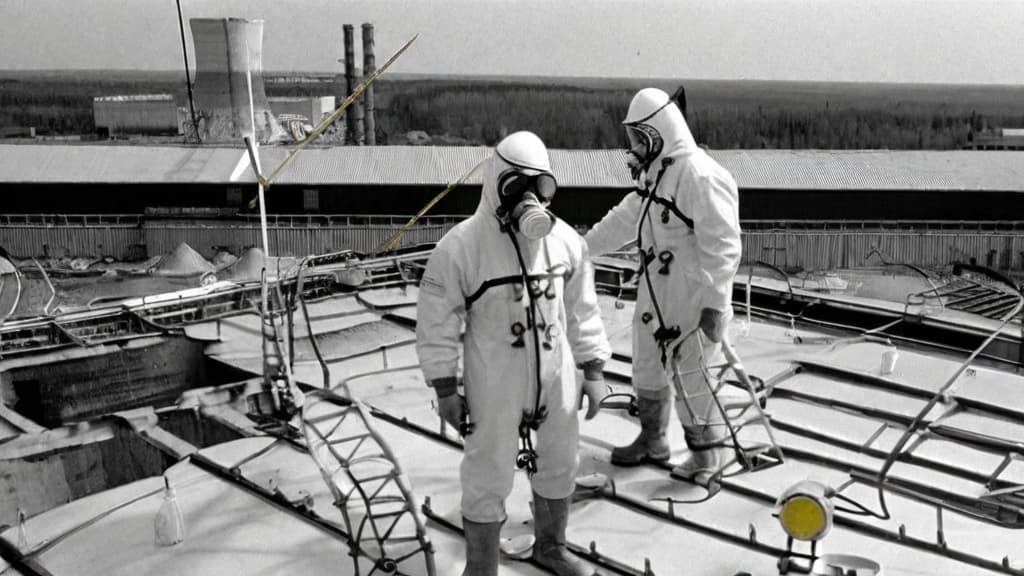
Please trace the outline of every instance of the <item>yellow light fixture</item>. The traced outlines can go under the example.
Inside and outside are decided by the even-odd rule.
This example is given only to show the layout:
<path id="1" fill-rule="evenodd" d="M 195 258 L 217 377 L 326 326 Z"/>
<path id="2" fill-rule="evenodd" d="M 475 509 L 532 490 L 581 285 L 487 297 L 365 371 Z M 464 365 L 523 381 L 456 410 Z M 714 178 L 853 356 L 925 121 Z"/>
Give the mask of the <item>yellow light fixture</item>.
<path id="1" fill-rule="evenodd" d="M 833 522 L 833 506 L 829 497 L 831 490 L 823 484 L 809 480 L 797 483 L 785 491 L 778 499 L 778 517 L 783 529 L 787 535 L 796 540 L 815 542 L 825 537 L 831 529 Z"/>

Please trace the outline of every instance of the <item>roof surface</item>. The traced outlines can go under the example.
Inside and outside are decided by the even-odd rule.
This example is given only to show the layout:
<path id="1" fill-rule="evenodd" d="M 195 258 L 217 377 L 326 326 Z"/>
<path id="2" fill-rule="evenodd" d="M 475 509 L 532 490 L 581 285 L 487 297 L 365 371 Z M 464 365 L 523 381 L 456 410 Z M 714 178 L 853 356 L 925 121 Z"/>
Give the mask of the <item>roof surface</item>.
<path id="1" fill-rule="evenodd" d="M 708 153 L 732 173 L 741 189 L 810 190 L 1024 191 L 1024 151 L 750 150 L 713 150 Z M 0 182 L 179 183 L 254 182 L 242 148 L 94 145 L 0 145 Z M 443 185 L 459 178 L 490 152 L 486 147 L 423 146 L 309 148 L 301 153 L 275 182 L 299 185 Z M 558 150 L 551 150 L 553 168 L 562 186 L 625 188 L 632 186 L 621 150 Z M 261 149 L 261 161 L 267 174 L 287 156 L 288 148 L 267 146 Z M 478 184 L 478 175 L 468 180 Z"/>
<path id="2" fill-rule="evenodd" d="M 786 538 L 775 516 L 775 499 L 796 482 L 814 478 L 850 500 L 836 500 L 835 523 L 818 550 L 827 554 L 853 554 L 881 563 L 887 576 L 925 574 L 1020 574 L 1018 500 L 996 498 L 993 489 L 1020 491 L 1024 467 L 1013 455 L 1023 427 L 1022 376 L 974 363 L 935 410 L 926 410 L 927 432 L 897 449 L 898 440 L 943 382 L 955 375 L 964 357 L 902 345 L 892 372 L 879 371 L 887 344 L 855 338 L 830 337 L 804 325 L 797 329 L 757 316 L 746 326 L 738 316 L 729 326 L 729 336 L 750 373 L 771 384 L 765 394 L 777 440 L 787 455 L 782 465 L 723 477 L 721 491 L 704 500 L 698 487 L 671 479 L 665 466 L 647 463 L 628 469 L 609 465 L 609 447 L 630 441 L 639 425 L 625 410 L 609 407 L 581 425 L 580 478 L 611 481 L 573 501 L 567 542 L 628 570 L 613 573 L 641 574 L 647 561 L 655 574 L 713 574 L 773 574 Z M 321 476 L 349 490 L 354 476 L 336 473 L 323 453 L 317 461 L 295 440 L 263 435 L 202 449 L 204 460 L 181 462 L 167 471 L 187 527 L 184 543 L 173 547 L 154 547 L 152 526 L 160 505 L 161 479 L 152 478 L 93 495 L 28 518 L 25 555 L 53 575 L 222 573 L 226 570 L 249 574 L 354 574 L 344 538 L 324 524 L 349 530 L 367 516 L 364 504 L 383 475 L 359 480 L 362 490 L 347 503 L 348 522 L 331 504 L 336 499 Z M 432 392 L 423 381 L 414 347 L 416 287 L 404 286 L 354 293 L 313 302 L 306 313 L 327 354 L 336 394 L 359 399 L 376 433 L 372 440 L 389 447 L 424 516 L 439 574 L 458 574 L 465 557 L 459 534 L 461 441 L 453 431 L 439 427 Z M 261 371 L 260 318 L 252 313 L 223 319 L 221 341 L 211 344 L 207 353 L 242 370 Z M 608 382 L 616 393 L 630 392 L 632 301 L 617 307 L 611 296 L 600 296 L 602 316 L 617 358 L 607 364 Z M 531 533 L 530 484 L 524 471 L 516 471 L 501 536 L 512 538 Z M 876 511 L 881 504 L 871 479 L 892 450 L 902 453 L 887 477 L 885 496 L 893 516 L 882 520 L 858 513 L 857 504 Z M 348 455 L 349 442 L 368 443 L 366 430 L 312 413 L 310 420 L 335 429 L 339 454 Z M 297 339 L 296 379 L 318 383 L 324 376 L 309 349 L 308 331 Z M 533 564 L 502 558 L 502 574 L 522 576 L 542 574 Z M 683 433 L 674 418 L 668 430 L 675 463 L 685 456 Z M 748 423 L 739 439 L 763 442 L 762 429 Z M 427 574 L 416 555 L 402 567 L 405 574 Z M 721 396 L 730 405 L 745 398 L 730 383 Z M 295 513 L 282 503 L 303 503 L 315 514 Z M 18 538 L 14 526 L 0 534 L 12 547 Z M 984 515 L 1005 510 L 1004 525 Z M 229 472 L 215 476 L 206 460 Z M 940 516 L 933 503 L 947 502 Z"/>

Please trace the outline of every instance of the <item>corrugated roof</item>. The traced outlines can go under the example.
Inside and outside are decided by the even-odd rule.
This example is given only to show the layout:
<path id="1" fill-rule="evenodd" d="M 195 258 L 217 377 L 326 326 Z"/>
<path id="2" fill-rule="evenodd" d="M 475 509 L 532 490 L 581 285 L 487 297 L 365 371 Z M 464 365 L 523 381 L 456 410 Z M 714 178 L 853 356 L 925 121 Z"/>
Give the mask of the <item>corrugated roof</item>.
<path id="1" fill-rule="evenodd" d="M 741 189 L 811 190 L 963 190 L 1024 192 L 1024 151 L 977 151 L 713 150 L 709 153 L 732 173 Z M 245 152 L 238 148 L 78 145 L 0 145 L 0 182 L 93 182 L 98 183 L 209 182 L 254 181 L 250 170 L 237 170 Z M 278 179 L 276 183 L 302 185 L 355 184 L 378 185 L 442 185 L 455 180 L 490 152 L 486 147 L 383 146 L 310 148 L 302 152 Z M 552 167 L 562 187 L 631 187 L 622 150 L 551 150 Z M 261 147 L 261 162 L 267 174 L 288 154 L 288 147 Z M 469 181 L 479 183 L 479 174 Z"/>
<path id="2" fill-rule="evenodd" d="M 99 145 L 0 145 L 0 182 L 50 182 L 123 183 L 218 183 L 229 182 L 231 173 L 243 152 L 237 149 L 198 147 L 117 146 Z"/>
<path id="3" fill-rule="evenodd" d="M 832 190 L 952 190 L 1024 191 L 1024 153 L 1015 151 L 854 151 L 787 150 L 720 150 L 709 153 L 732 173 L 740 188 Z"/>
<path id="4" fill-rule="evenodd" d="M 343 147 L 308 149 L 299 154 L 276 181 L 280 184 L 322 184 L 326 183 L 412 185 L 442 185 L 456 180 L 491 153 L 490 147 L 451 147 L 389 146 L 385 147 Z M 550 150 L 552 169 L 562 187 L 627 187 L 631 186 L 622 150 Z M 262 170 L 268 174 L 284 159 L 289 151 L 281 148 L 262 148 L 260 152 Z M 466 181 L 472 185 L 481 183 L 481 170 Z M 254 181 L 252 171 L 246 170 L 240 179 L 246 181 Z"/>
<path id="5" fill-rule="evenodd" d="M 169 94 L 132 94 L 128 95 L 118 95 L 100 96 L 94 97 L 94 102 L 129 102 L 152 101 L 173 101 L 173 95 Z"/>

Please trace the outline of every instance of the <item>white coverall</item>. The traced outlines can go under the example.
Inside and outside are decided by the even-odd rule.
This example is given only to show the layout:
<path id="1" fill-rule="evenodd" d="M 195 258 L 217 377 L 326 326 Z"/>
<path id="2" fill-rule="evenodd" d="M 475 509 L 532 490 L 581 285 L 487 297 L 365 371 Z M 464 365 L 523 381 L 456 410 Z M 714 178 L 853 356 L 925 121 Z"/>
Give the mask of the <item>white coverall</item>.
<path id="1" fill-rule="evenodd" d="M 456 376 L 462 347 L 464 390 L 474 431 L 464 439 L 465 450 L 461 467 L 462 515 L 473 522 L 500 522 L 506 518 L 504 503 L 511 491 L 519 438 L 518 427 L 525 411 L 535 411 L 536 351 L 527 316 L 529 297 L 523 293 L 520 263 L 508 233 L 501 231 L 495 214 L 498 203 L 496 179 L 511 166 L 494 154 L 485 168 L 481 200 L 475 214 L 449 231 L 434 249 L 421 281 L 417 312 L 417 351 L 426 381 Z M 577 232 L 559 218 L 550 233 L 540 240 L 528 240 L 521 232 L 516 234 L 531 280 L 537 278 L 540 296 L 536 299 L 541 344 L 541 405 L 546 407 L 547 417 L 536 432 L 537 471 L 532 477 L 533 491 L 547 499 L 565 499 L 574 491 L 574 477 L 578 464 L 578 411 L 580 394 L 576 379 L 576 364 L 610 358 L 610 349 L 600 317 L 586 246 Z M 527 328 L 519 337 L 512 332 L 515 324 Z M 465 321 L 465 335 L 460 343 L 460 328 Z"/>
<path id="2" fill-rule="evenodd" d="M 683 388 L 689 393 L 696 418 L 681 408 L 677 397 L 677 411 L 684 427 L 722 422 L 708 390 L 700 367 L 701 341 L 704 345 L 703 356 L 710 361 L 721 346 L 694 332 L 698 325 L 702 308 L 708 308 L 722 312 L 722 325 L 727 325 L 732 316 L 731 300 L 733 279 L 740 263 L 741 249 L 737 188 L 732 176 L 697 145 L 678 108 L 669 105 L 647 121 L 664 139 L 664 147 L 643 178 L 646 197 L 637 191 L 631 192 L 585 236 L 591 254 L 600 255 L 617 249 L 640 236 L 643 249 L 654 255 L 648 269 L 651 285 L 666 327 L 678 327 L 682 335 L 692 334 L 680 347 L 676 361 L 682 375 Z M 661 350 L 653 335 L 660 325 L 642 268 L 633 324 L 633 383 L 637 391 L 657 392 L 670 385 L 670 374 L 662 364 Z M 692 219 L 692 227 L 662 203 L 655 202 L 651 192 L 674 205 L 685 216 Z M 671 262 L 664 263 L 665 253 L 671 253 Z M 664 158 L 672 158 L 668 167 L 663 162 Z"/>

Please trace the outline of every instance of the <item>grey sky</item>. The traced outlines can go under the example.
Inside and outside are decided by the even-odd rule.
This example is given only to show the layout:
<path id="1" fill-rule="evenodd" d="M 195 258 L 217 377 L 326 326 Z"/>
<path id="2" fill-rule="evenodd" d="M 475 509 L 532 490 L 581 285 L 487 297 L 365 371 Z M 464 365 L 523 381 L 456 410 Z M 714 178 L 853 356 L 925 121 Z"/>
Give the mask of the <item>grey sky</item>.
<path id="1" fill-rule="evenodd" d="M 337 71 L 343 23 L 376 23 L 378 63 L 416 32 L 421 36 L 392 70 L 406 73 L 532 75 L 1024 84 L 1024 0 L 349 0 L 181 0 L 186 17 L 230 17 L 265 18 L 264 67 L 270 70 Z M 174 0 L 0 0 L 0 69 L 112 68 L 179 69 L 181 56 Z"/>

